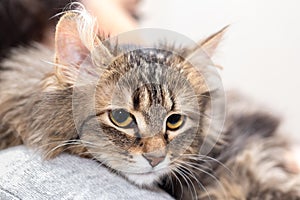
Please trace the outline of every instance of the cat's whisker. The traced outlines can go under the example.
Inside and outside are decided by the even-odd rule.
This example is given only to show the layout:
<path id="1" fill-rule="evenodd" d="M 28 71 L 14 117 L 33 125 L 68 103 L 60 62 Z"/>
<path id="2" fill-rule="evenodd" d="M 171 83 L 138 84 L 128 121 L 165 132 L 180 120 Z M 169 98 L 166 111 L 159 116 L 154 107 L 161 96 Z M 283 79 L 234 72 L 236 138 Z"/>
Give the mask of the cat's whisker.
<path id="1" fill-rule="evenodd" d="M 56 144 L 59 142 L 57 141 L 53 141 L 55 142 L 50 142 L 39 146 L 38 149 L 41 149 L 45 147 L 46 146 L 48 146 L 52 144 Z M 58 141 L 61 143 L 74 142 L 75 145 L 77 141 L 78 143 L 82 141 L 75 139 L 77 140 L 68 140 Z"/>
<path id="2" fill-rule="evenodd" d="M 192 173 L 191 170 L 184 166 L 179 163 L 175 163 L 178 167 L 186 173 L 196 181 L 199 187 L 200 187 L 209 195 L 206 189 L 200 181 L 201 180 L 198 180 L 195 175 L 195 174 Z M 193 186 L 195 194 L 196 200 L 197 198 L 197 193 L 195 189 L 194 184 L 193 183 Z"/>
<path id="3" fill-rule="evenodd" d="M 67 143 L 63 143 L 61 144 L 56 146 L 46 153 L 45 156 L 46 158 L 52 153 L 56 150 L 62 147 L 67 146 L 69 148 L 75 148 L 76 145 L 83 145 L 80 143 L 76 144 L 72 143 L 69 143 L 65 142 Z M 70 146 L 69 147 L 70 144 L 75 144 Z M 64 150 L 67 149 L 66 147 Z"/>
<path id="4" fill-rule="evenodd" d="M 205 159 L 207 159 L 213 161 L 217 163 L 229 172 L 227 173 L 230 173 L 230 175 L 233 175 L 232 171 L 223 163 L 220 161 L 210 156 L 206 155 L 190 154 L 184 154 L 181 156 L 187 156 L 187 158 L 194 160 L 198 160 L 200 158 L 201 160 L 199 161 L 205 161 Z"/>
<path id="5" fill-rule="evenodd" d="M 229 170 L 227 171 L 230 171 L 225 164 L 215 158 L 212 157 L 207 155 L 197 154 L 192 154 L 184 153 L 186 154 L 182 154 L 181 157 L 185 157 L 190 158 L 194 160 L 204 161 L 208 161 L 208 160 L 216 162 L 221 165 L 225 168 Z"/>
<path id="6" fill-rule="evenodd" d="M 206 162 L 205 165 L 201 165 L 200 163 L 196 163 L 204 170 L 207 170 L 212 171 L 212 167 L 211 164 Z M 178 162 L 180 162 L 179 159 L 176 159 L 172 161 L 171 164 Z M 180 157 L 183 159 L 182 162 L 190 162 L 184 158 L 186 157 Z M 196 161 L 199 162 L 199 161 L 204 163 L 206 160 L 202 159 L 200 159 Z"/>
<path id="7" fill-rule="evenodd" d="M 98 147 L 98 145 L 94 143 L 90 142 L 80 139 L 70 139 L 72 140 L 58 141 L 62 143 L 56 146 L 47 153 L 46 156 L 61 147 L 68 146 L 68 147 L 63 150 L 66 150 L 70 148 L 74 148 L 81 145 L 84 147 L 88 147 L 89 145 L 93 145 L 89 147 Z M 58 142 L 51 142 L 40 146 L 39 148 L 40 150 L 44 148 L 45 146 L 49 146 L 49 145 L 57 143 Z M 88 152 L 84 152 L 82 153 L 86 153 Z"/>
<path id="8" fill-rule="evenodd" d="M 193 200 L 194 198 L 195 197 L 196 199 L 197 195 L 196 189 L 193 183 L 189 177 L 188 176 L 187 174 L 185 177 L 186 177 L 191 184 L 193 188 L 193 192 L 190 190 Z M 178 173 L 182 172 L 180 173 L 185 174 L 185 171 L 180 164 L 176 164 L 177 168 L 177 170 L 174 170 Z M 187 181 L 188 187 L 188 188 L 190 187 Z M 193 175 L 189 174 L 191 176 Z M 184 177 L 182 178 L 186 179 Z"/>
<path id="9" fill-rule="evenodd" d="M 225 189 L 221 182 L 212 174 L 206 171 L 201 168 L 202 166 L 200 164 L 191 162 L 185 162 L 181 161 L 181 163 L 180 161 L 181 165 L 186 165 L 186 166 L 191 168 L 195 170 L 197 170 L 209 176 L 214 179 L 217 183 L 222 189 L 225 195 Z"/>
<path id="10" fill-rule="evenodd" d="M 198 158 L 200 159 L 193 159 L 191 160 L 195 160 L 195 163 L 198 162 L 197 164 L 203 168 L 204 168 L 211 171 L 213 167 L 211 163 L 210 162 L 206 162 L 206 161 L 210 161 L 209 160 L 201 158 L 202 159 Z M 189 157 L 181 156 L 181 158 L 182 158 L 184 162 L 190 162 L 188 161 L 190 158 Z M 205 165 L 201 165 L 200 163 L 201 162 L 204 163 L 205 163 Z M 179 160 L 177 159 L 175 160 L 173 161 L 176 162 Z"/>
<path id="11" fill-rule="evenodd" d="M 81 140 L 84 145 L 91 147 L 101 147 L 99 148 L 103 147 L 99 145 L 99 144 L 84 140 Z"/>
<path id="12" fill-rule="evenodd" d="M 58 148 L 60 147 L 69 145 L 71 144 L 78 145 L 82 144 L 78 141 L 79 142 L 75 142 L 67 143 L 70 141 L 67 140 L 63 141 L 58 141 L 62 144 L 60 144 L 52 148 L 56 148 L 56 149 L 53 150 L 54 149 L 51 149 L 50 151 L 58 149 L 55 147 L 59 146 Z M 57 144 L 59 142 L 50 142 L 43 145 L 41 145 L 35 149 L 37 149 L 37 151 L 45 151 L 45 150 L 44 148 L 53 144 Z"/>
<path id="13" fill-rule="evenodd" d="M 181 176 L 187 185 L 187 187 L 189 191 L 193 198 L 193 192 L 191 188 L 190 183 L 193 185 L 192 181 L 191 183 L 189 178 L 189 180 L 188 180 L 186 175 L 182 172 L 178 169 L 180 168 L 174 168 L 174 170 L 177 174 Z M 193 189 L 195 189 L 194 187 Z"/>
<path id="14" fill-rule="evenodd" d="M 183 186 L 180 179 L 174 171 L 173 170 L 175 169 L 173 169 L 170 171 L 175 178 L 178 182 L 180 186 L 181 190 L 181 194 L 179 199 L 181 200 L 183 195 L 184 189 L 183 191 Z"/>
<path id="15" fill-rule="evenodd" d="M 191 194 L 193 199 L 196 198 L 194 199 L 198 199 L 198 193 L 196 191 L 196 187 L 195 189 L 194 183 L 189 177 L 193 178 L 194 179 L 195 179 L 197 183 L 199 187 L 203 189 L 204 191 L 206 190 L 200 182 L 199 184 L 199 180 L 198 182 L 195 178 L 194 174 L 192 174 L 188 168 L 186 168 L 180 164 L 178 163 L 176 163 L 178 170 L 179 168 L 181 173 L 182 171 L 182 175 L 183 175 L 190 181 L 192 186 L 194 190 L 194 195 L 192 192 Z"/>

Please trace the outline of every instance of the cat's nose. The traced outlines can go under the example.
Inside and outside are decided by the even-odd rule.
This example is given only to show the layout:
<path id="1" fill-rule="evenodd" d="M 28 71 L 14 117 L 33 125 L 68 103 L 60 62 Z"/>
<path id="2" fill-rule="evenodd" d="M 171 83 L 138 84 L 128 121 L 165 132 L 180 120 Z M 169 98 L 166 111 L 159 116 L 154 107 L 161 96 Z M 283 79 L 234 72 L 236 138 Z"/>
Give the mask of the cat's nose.
<path id="1" fill-rule="evenodd" d="M 151 166 L 154 167 L 158 165 L 160 163 L 165 159 L 165 158 L 164 154 L 163 156 L 157 156 L 159 157 L 152 155 L 142 154 L 144 158 L 148 161 Z"/>

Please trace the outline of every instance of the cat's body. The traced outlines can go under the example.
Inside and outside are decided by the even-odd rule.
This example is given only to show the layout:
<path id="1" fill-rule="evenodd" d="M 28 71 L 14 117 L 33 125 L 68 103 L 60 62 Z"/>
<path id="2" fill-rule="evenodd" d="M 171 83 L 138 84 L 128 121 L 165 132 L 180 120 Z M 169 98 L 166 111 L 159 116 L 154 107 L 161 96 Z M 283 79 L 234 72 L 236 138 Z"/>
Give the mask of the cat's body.
<path id="1" fill-rule="evenodd" d="M 72 28 L 76 14 L 67 14 L 59 24 L 57 30 L 57 43 L 55 55 L 41 46 L 15 49 L 10 56 L 0 64 L 0 149 L 24 143 L 29 146 L 41 150 L 46 158 L 52 158 L 64 151 L 83 156 L 93 157 L 119 173 L 135 184 L 148 187 L 158 184 L 178 199 L 225 199 L 248 200 L 261 199 L 300 200 L 300 172 L 290 168 L 288 142 L 279 136 L 277 130 L 280 120 L 241 97 L 229 94 L 227 99 L 225 123 L 221 135 L 210 133 L 207 124 L 209 120 L 199 114 L 205 114 L 211 104 L 210 99 L 212 95 L 197 71 L 188 63 L 183 64 L 185 55 L 189 55 L 191 50 L 182 50 L 184 58 L 172 55 L 175 49 L 156 49 L 132 50 L 114 60 L 109 58 L 116 56 L 110 48 L 102 46 L 92 49 L 94 41 L 99 46 L 99 41 L 83 40 L 84 48 L 80 47 L 79 41 Z M 83 71 L 83 82 L 78 82 L 74 76 L 78 70 L 75 66 L 81 66 L 83 65 L 100 67 L 87 72 Z M 129 117 L 120 124 L 114 117 L 114 110 L 120 112 L 131 111 Z M 70 59 L 66 45 L 78 45 L 76 49 L 69 65 L 71 69 L 65 68 Z M 101 72 L 100 81 L 95 84 L 88 82 L 94 78 L 95 72 Z M 202 47 L 209 53 L 211 40 L 206 40 Z M 83 62 L 76 60 L 89 51 L 88 59 Z M 72 29 L 69 33 L 67 42 L 63 38 L 67 28 Z M 176 117 L 183 113 L 182 123 L 173 128 L 180 121 Z M 210 150 L 203 154 L 200 149 L 205 145 Z M 56 71 L 52 64 L 44 61 L 51 61 L 55 58 Z M 122 125 L 128 120 L 132 121 L 125 126 Z M 164 123 L 170 123 L 166 129 Z M 209 138 L 207 143 L 205 136 Z"/>

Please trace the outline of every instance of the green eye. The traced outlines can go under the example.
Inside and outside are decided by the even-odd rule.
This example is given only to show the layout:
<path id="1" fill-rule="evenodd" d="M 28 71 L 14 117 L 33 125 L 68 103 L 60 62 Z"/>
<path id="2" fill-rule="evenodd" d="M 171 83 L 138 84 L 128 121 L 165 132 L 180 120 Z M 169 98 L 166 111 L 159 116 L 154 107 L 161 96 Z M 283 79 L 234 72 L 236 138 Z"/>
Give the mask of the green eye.
<path id="1" fill-rule="evenodd" d="M 132 125 L 133 121 L 133 118 L 131 114 L 125 110 L 123 109 L 118 109 L 110 111 L 109 116 L 110 120 L 117 126 L 123 128 L 128 128 Z"/>
<path id="2" fill-rule="evenodd" d="M 185 119 L 185 116 L 178 114 L 173 114 L 169 116 L 167 120 L 167 128 L 170 130 L 176 130 L 180 128 L 184 123 Z"/>

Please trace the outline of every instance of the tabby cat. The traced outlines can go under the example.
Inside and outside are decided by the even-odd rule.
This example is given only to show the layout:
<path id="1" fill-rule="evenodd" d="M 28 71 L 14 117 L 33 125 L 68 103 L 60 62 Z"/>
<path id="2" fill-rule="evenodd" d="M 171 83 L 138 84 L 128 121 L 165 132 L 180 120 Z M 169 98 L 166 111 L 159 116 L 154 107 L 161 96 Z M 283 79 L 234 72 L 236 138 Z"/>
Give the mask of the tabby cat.
<path id="1" fill-rule="evenodd" d="M 23 144 L 41 151 L 46 159 L 51 159 L 64 152 L 92 158 L 116 172 L 134 184 L 145 188 L 161 187 L 177 199 L 248 200 L 260 199 L 267 200 L 300 200 L 300 178 L 299 171 L 291 166 L 288 157 L 289 151 L 289 142 L 278 135 L 279 119 L 244 98 L 228 92 L 225 106 L 224 94 L 214 67 L 209 58 L 214 52 L 226 28 L 204 40 L 196 47 L 177 47 L 163 44 L 146 47 L 134 45 L 124 45 L 96 34 L 95 21 L 84 11 L 69 11 L 61 18 L 56 28 L 55 45 L 55 54 L 38 44 L 28 47 L 14 49 L 8 58 L 2 61 L 0 65 L 0 150 L 15 145 Z"/>

